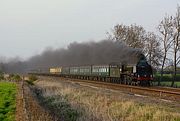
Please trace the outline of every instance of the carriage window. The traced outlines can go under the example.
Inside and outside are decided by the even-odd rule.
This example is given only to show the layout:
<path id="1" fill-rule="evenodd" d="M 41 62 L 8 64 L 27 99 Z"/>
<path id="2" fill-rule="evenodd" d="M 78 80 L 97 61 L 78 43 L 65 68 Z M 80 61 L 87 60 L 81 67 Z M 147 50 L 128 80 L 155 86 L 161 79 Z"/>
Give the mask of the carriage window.
<path id="1" fill-rule="evenodd" d="M 98 72 L 98 70 L 99 69 L 95 68 L 94 67 L 93 72 Z"/>
<path id="2" fill-rule="evenodd" d="M 109 72 L 109 68 L 107 68 L 107 72 Z"/>

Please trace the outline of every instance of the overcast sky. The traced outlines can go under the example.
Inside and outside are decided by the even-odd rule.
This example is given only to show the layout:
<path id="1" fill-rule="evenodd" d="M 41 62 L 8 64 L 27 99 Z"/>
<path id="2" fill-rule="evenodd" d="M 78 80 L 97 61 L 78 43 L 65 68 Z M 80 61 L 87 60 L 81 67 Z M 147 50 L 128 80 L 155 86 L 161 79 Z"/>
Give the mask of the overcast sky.
<path id="1" fill-rule="evenodd" d="M 106 37 L 106 32 L 110 30 L 114 25 L 122 23 L 128 25 L 135 23 L 144 26 L 147 31 L 156 31 L 156 28 L 159 22 L 166 13 L 170 14 L 174 14 L 176 10 L 177 4 L 180 4 L 180 0 L 0 0 L 0 56 L 5 56 L 10 57 L 19 56 L 23 58 L 26 58 L 35 54 L 42 52 L 45 48 L 50 46 L 54 48 L 62 47 L 66 47 L 70 43 L 76 41 L 80 42 L 85 41 L 93 40 L 98 41 Z"/>

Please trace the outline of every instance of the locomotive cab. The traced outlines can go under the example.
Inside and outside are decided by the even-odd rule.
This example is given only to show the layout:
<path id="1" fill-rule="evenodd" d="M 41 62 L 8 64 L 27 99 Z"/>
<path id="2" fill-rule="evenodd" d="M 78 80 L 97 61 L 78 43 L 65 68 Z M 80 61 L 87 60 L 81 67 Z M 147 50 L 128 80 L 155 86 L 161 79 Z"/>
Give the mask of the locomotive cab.
<path id="1" fill-rule="evenodd" d="M 150 83 L 153 79 L 153 74 L 151 65 L 149 65 L 144 55 L 140 55 L 140 57 L 139 61 L 136 66 L 136 79 L 138 83 L 142 86 L 150 86 Z"/>

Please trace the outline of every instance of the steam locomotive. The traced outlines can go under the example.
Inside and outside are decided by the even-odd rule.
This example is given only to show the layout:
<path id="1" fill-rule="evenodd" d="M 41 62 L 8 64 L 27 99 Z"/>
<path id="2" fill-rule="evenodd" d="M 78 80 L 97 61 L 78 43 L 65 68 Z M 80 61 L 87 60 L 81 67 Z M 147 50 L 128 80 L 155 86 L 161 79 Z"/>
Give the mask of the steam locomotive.
<path id="1" fill-rule="evenodd" d="M 139 57 L 139 61 L 135 64 L 127 64 L 123 63 L 119 64 L 97 65 L 82 66 L 64 67 L 60 67 L 50 68 L 48 73 L 33 73 L 35 74 L 44 75 L 57 76 L 71 78 L 89 80 L 102 81 L 106 82 L 117 83 L 132 85 L 150 86 L 151 82 L 153 79 L 153 74 L 151 65 L 149 65 L 144 55 L 142 53 Z"/>

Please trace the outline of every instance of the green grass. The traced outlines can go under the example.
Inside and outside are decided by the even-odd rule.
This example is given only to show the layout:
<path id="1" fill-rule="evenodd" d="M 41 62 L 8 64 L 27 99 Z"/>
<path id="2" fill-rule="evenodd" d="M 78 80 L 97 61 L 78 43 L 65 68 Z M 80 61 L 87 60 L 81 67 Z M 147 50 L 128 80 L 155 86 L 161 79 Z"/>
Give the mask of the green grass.
<path id="1" fill-rule="evenodd" d="M 172 82 L 170 81 L 164 81 L 160 83 L 162 87 L 163 86 L 167 86 L 170 87 Z M 180 87 L 180 82 L 175 82 L 174 85 L 174 87 Z M 154 85 L 158 85 L 158 84 L 157 80 L 155 83 L 154 81 Z"/>
<path id="2" fill-rule="evenodd" d="M 15 103 L 16 87 L 17 86 L 13 83 L 4 82 L 0 82 L 0 121 L 14 121 L 15 119 L 15 108 L 16 110 Z"/>
<path id="3" fill-rule="evenodd" d="M 173 75 L 171 74 L 163 74 L 162 81 L 160 82 L 161 86 L 171 86 L 172 81 L 173 79 Z M 154 83 L 153 81 L 154 85 L 157 85 L 159 80 L 160 80 L 161 74 L 160 73 L 156 73 L 155 75 L 154 73 Z M 177 74 L 176 76 L 176 80 L 174 84 L 174 87 L 180 87 L 180 74 Z"/>
<path id="4" fill-rule="evenodd" d="M 171 74 L 163 74 L 162 80 L 163 82 L 166 81 L 172 81 L 173 79 L 173 75 Z M 160 78 L 161 74 L 157 73 L 159 74 L 154 74 L 155 80 L 156 81 L 158 81 Z M 177 74 L 176 77 L 176 81 L 179 82 L 180 82 L 180 74 Z"/>

